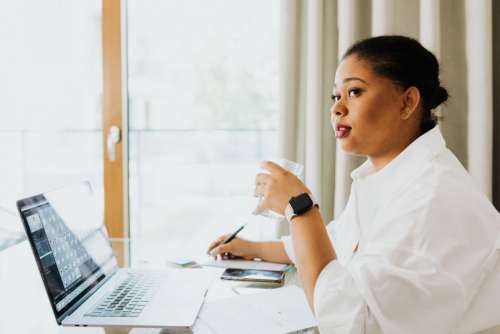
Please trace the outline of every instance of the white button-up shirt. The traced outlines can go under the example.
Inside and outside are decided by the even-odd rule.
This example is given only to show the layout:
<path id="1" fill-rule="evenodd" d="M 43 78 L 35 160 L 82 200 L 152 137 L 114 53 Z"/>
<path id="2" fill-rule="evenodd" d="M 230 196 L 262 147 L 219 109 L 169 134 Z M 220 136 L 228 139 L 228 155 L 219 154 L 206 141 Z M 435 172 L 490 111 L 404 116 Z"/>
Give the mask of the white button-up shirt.
<path id="1" fill-rule="evenodd" d="M 470 329 L 475 326 L 460 323 L 483 282 L 497 264 L 499 256 L 497 239 L 500 234 L 500 216 L 451 151 L 447 149 L 439 129 L 435 127 L 417 139 L 381 170 L 375 171 L 370 162 L 366 162 L 351 174 L 353 180 L 350 197 L 345 209 L 337 220 L 328 224 L 327 229 L 337 257 L 323 269 L 317 280 L 314 292 L 314 307 L 321 333 L 395 333 L 399 334 L 462 333 L 461 327 Z M 292 239 L 284 236 L 283 241 L 288 257 L 295 262 Z M 500 313 L 500 299 L 496 308 L 490 312 Z"/>

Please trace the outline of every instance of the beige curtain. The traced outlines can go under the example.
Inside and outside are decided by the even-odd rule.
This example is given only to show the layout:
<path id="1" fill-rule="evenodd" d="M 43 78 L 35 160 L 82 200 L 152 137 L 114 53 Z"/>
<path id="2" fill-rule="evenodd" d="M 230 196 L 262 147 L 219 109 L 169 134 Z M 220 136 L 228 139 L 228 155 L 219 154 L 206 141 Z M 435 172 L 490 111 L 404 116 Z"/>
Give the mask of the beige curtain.
<path id="1" fill-rule="evenodd" d="M 323 216 L 327 222 L 339 214 L 346 203 L 351 183 L 350 172 L 365 160 L 346 155 L 337 148 L 333 131 L 330 125 L 329 109 L 331 105 L 330 97 L 335 71 L 339 58 L 352 43 L 366 37 L 387 34 L 400 34 L 416 38 L 436 54 L 441 64 L 441 79 L 451 96 L 449 102 L 439 110 L 443 118 L 440 124 L 449 148 L 455 153 L 487 196 L 494 201 L 498 210 L 500 206 L 500 136 L 493 131 L 500 133 L 500 110 L 497 118 L 493 118 L 494 102 L 494 87 L 500 96 L 499 85 L 493 86 L 494 71 L 500 64 L 493 64 L 493 59 L 500 59 L 499 43 L 494 50 L 493 39 L 500 40 L 500 24 L 492 21 L 494 13 L 500 14 L 500 4 L 486 0 L 282 0 L 279 108 L 280 118 L 280 156 L 305 164 L 305 182 L 320 201 Z M 500 82 L 499 70 L 496 70 L 496 83 Z M 287 233 L 284 224 L 278 233 Z M 500 98 L 496 100 L 496 109 L 500 108 Z"/>

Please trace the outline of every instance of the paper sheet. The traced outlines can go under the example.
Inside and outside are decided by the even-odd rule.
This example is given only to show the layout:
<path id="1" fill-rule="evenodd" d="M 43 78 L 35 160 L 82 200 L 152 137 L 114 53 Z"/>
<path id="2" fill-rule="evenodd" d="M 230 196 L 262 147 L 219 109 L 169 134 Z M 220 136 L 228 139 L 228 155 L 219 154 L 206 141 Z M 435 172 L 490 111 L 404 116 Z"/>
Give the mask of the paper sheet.
<path id="1" fill-rule="evenodd" d="M 290 265 L 284 264 L 261 261 L 241 260 L 213 260 L 213 259 L 207 262 L 201 264 L 204 266 L 207 266 L 225 268 L 250 269 L 266 270 L 287 271 L 290 267 Z"/>
<path id="2" fill-rule="evenodd" d="M 271 288 L 264 288 L 258 287 L 260 288 L 255 287 L 241 286 L 234 286 L 236 287 L 232 287 L 232 290 L 235 294 L 240 295 L 250 294 L 261 293 L 266 291 Z"/>
<path id="3" fill-rule="evenodd" d="M 244 295 L 207 302 L 203 305 L 193 330 L 194 334 L 208 334 L 229 333 L 252 334 L 258 333 L 281 334 L 305 329 L 317 326 L 317 322 L 310 309 L 303 291 L 294 285 L 270 290 L 259 293 Z"/>

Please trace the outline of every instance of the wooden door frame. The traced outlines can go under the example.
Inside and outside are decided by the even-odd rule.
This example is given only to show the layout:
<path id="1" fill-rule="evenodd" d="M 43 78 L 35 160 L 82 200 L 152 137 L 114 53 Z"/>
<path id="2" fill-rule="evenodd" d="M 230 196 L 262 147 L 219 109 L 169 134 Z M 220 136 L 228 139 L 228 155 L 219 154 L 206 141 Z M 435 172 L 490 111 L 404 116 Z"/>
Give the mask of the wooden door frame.
<path id="1" fill-rule="evenodd" d="M 127 62 L 125 26 L 126 0 L 102 0 L 102 43 L 103 77 L 103 110 L 102 119 L 104 175 L 104 211 L 105 223 L 111 238 L 129 238 L 128 171 L 128 128 L 127 83 L 126 66 Z M 121 137 L 119 142 L 116 146 L 115 160 L 111 161 L 108 157 L 107 138 L 110 128 L 113 124 L 121 129 Z"/>

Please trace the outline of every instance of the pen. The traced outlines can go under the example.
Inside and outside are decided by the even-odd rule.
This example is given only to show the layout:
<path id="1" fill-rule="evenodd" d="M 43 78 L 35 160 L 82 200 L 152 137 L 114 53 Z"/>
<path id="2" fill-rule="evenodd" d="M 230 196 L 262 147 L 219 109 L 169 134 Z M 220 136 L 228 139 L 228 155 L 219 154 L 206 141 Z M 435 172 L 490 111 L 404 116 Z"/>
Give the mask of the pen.
<path id="1" fill-rule="evenodd" d="M 245 224 L 240 227 L 234 232 L 223 240 L 220 244 L 221 245 L 228 243 L 234 239 L 237 235 L 246 225 L 247 224 Z"/>
<path id="2" fill-rule="evenodd" d="M 245 222 L 245 224 L 241 226 L 234 232 L 225 238 L 219 245 L 227 244 L 228 243 L 232 241 L 237 235 L 247 224 Z M 213 255 L 212 253 L 211 255 Z"/>

